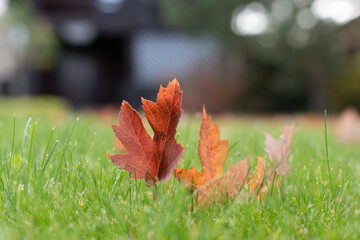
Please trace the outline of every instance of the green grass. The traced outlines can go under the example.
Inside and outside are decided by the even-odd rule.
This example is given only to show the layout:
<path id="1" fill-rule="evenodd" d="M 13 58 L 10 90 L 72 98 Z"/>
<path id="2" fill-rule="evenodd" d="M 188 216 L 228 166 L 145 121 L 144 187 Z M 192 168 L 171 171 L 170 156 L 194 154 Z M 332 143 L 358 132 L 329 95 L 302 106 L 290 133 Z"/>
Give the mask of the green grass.
<path id="1" fill-rule="evenodd" d="M 109 123 L 116 123 L 116 117 L 106 122 L 88 114 L 70 114 L 62 104 L 31 112 L 15 107 L 9 108 L 3 107 L 0 116 L 0 239 L 125 239 L 129 238 L 144 239 L 342 239 L 360 239 L 360 151 L 359 144 L 346 144 L 338 141 L 332 131 L 328 132 L 328 146 L 330 170 L 333 187 L 332 194 L 326 156 L 324 136 L 324 125 L 308 126 L 304 123 L 299 122 L 294 136 L 290 161 L 292 169 L 279 190 L 259 201 L 251 198 L 231 202 L 224 206 L 215 206 L 211 208 L 189 210 L 191 199 L 184 187 L 173 177 L 167 182 L 160 182 L 157 187 L 156 203 L 153 199 L 153 189 L 146 187 L 145 181 L 137 181 L 130 178 L 128 173 L 119 170 L 107 157 L 105 153 L 116 153 L 113 145 L 114 135 Z M 226 166 L 239 161 L 249 154 L 250 162 L 254 163 L 256 155 L 265 155 L 264 146 L 264 132 L 268 132 L 277 138 L 281 132 L 284 122 L 277 122 L 261 119 L 257 121 L 235 118 L 223 120 L 218 119 L 222 138 L 229 138 L 230 148 Z M 178 142 L 185 146 L 185 154 L 178 167 L 195 166 L 200 171 L 200 163 L 197 156 L 197 144 L 200 121 L 199 115 L 183 119 L 178 129 Z M 53 116 L 54 109 L 58 109 L 57 114 L 61 113 L 61 119 Z"/>

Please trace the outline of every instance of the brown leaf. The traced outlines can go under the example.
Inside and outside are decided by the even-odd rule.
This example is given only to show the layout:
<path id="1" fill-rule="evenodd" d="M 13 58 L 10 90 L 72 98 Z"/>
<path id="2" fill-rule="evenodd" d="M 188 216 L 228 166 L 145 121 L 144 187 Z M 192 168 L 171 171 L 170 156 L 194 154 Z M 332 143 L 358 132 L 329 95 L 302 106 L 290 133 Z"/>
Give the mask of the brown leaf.
<path id="1" fill-rule="evenodd" d="M 280 175 L 284 176 L 289 172 L 288 159 L 293 135 L 295 128 L 295 124 L 289 125 L 291 126 L 286 125 L 280 137 L 280 141 L 275 139 L 270 135 L 266 133 L 265 146 L 266 144 L 265 150 L 268 154 L 270 165 L 269 169 L 266 169 L 265 158 L 257 156 L 257 164 L 254 175 L 250 177 L 250 183 L 249 188 L 250 192 L 255 192 L 258 198 L 265 193 L 271 191 L 271 189 L 279 187 L 281 178 L 279 178 Z"/>
<path id="2" fill-rule="evenodd" d="M 289 125 L 291 126 L 286 125 L 280 137 L 280 141 L 275 139 L 270 135 L 266 133 L 265 146 L 266 144 L 265 150 L 268 154 L 269 160 L 270 158 L 271 171 L 278 171 L 278 172 L 286 175 L 288 173 L 289 169 L 288 162 L 288 158 L 290 153 L 290 149 L 293 135 L 295 128 L 295 124 Z"/>
<path id="3" fill-rule="evenodd" d="M 145 115 L 155 133 L 152 139 L 145 129 L 141 119 L 137 112 L 124 100 L 122 104 L 119 119 L 119 125 L 112 125 L 114 131 L 116 136 L 127 150 L 128 154 L 120 154 L 108 155 L 113 162 L 132 174 L 132 177 L 138 179 L 145 178 L 148 184 L 152 184 L 159 180 L 166 181 L 170 178 L 172 172 L 180 160 L 182 156 L 184 149 L 181 145 L 177 143 L 175 137 L 177 125 L 182 112 L 181 107 L 182 94 L 179 84 L 175 78 L 165 89 L 161 85 L 157 98 L 157 103 L 142 99 Z"/>
<path id="4" fill-rule="evenodd" d="M 235 197 L 243 186 L 248 183 L 249 178 L 245 179 L 249 169 L 248 164 L 248 158 L 245 158 L 245 159 L 241 161 L 236 164 L 231 165 L 226 173 L 226 179 L 227 189 L 228 195 L 230 199 Z"/>
<path id="5" fill-rule="evenodd" d="M 341 114 L 338 121 L 337 126 L 337 136 L 343 141 L 352 142 L 356 141 L 360 141 L 360 117 L 358 111 L 354 108 L 349 107 L 344 110 Z"/>
<path id="6" fill-rule="evenodd" d="M 192 186 L 199 205 L 207 205 L 212 202 L 217 201 L 221 201 L 222 196 L 234 197 L 238 190 L 239 190 L 247 172 L 247 158 L 236 165 L 231 166 L 228 172 L 224 174 L 224 163 L 227 157 L 228 143 L 228 139 L 220 141 L 220 132 L 217 123 L 213 124 L 211 122 L 211 117 L 207 115 L 204 106 L 200 132 L 198 151 L 199 156 L 202 166 L 202 170 L 200 174 L 193 166 L 188 170 L 183 168 L 174 170 L 175 176 L 188 187 Z"/>

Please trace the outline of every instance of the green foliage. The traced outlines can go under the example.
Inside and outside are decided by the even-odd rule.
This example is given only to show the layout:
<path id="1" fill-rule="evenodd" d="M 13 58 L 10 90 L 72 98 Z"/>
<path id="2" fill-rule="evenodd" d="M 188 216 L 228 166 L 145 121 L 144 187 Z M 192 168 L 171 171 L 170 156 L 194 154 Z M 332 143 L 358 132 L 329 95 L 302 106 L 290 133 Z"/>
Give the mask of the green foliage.
<path id="1" fill-rule="evenodd" d="M 334 77 L 331 82 L 329 88 L 329 96 L 331 104 L 336 110 L 341 110 L 345 108 L 350 105 L 354 107 L 360 108 L 360 86 L 359 82 L 360 78 L 360 53 L 357 53 L 353 56 L 347 60 L 347 64 L 341 72 Z"/>
<path id="2" fill-rule="evenodd" d="M 339 26 L 319 20 L 316 26 L 311 29 L 301 29 L 296 21 L 297 15 L 301 10 L 311 7 L 312 1 L 289 1 L 293 10 L 289 17 L 282 20 L 276 20 L 273 16 L 271 26 L 272 30 L 259 35 L 251 36 L 239 36 L 232 32 L 230 25 L 235 9 L 244 7 L 252 1 L 245 1 L 225 0 L 220 2 L 199 0 L 192 1 L 174 0 L 161 0 L 160 4 L 164 20 L 173 28 L 180 29 L 192 35 L 209 35 L 214 37 L 218 42 L 226 55 L 238 60 L 243 65 L 239 65 L 238 69 L 247 69 L 243 75 L 237 76 L 239 85 L 243 85 L 245 94 L 238 93 L 238 100 L 237 109 L 256 111 L 300 111 L 304 110 L 323 111 L 324 108 L 333 109 L 339 109 L 339 105 L 350 104 L 358 104 L 358 100 L 347 96 L 345 101 L 340 100 L 348 91 L 352 97 L 356 90 L 343 85 L 341 80 L 333 77 L 342 72 L 347 63 L 345 59 L 349 57 L 350 49 L 358 49 L 358 46 L 353 44 L 359 40 L 350 40 L 354 38 L 353 32 L 358 28 L 356 20 L 344 26 Z M 309 37 L 304 43 L 297 45 L 291 44 L 289 39 L 294 28 L 301 31 Z M 271 5 L 275 0 L 267 1 L 259 1 L 271 14 Z M 277 38 L 275 44 L 267 46 L 262 43 L 273 37 Z M 334 97 L 334 92 L 329 89 L 334 85 L 334 89 L 339 90 L 341 94 Z M 357 78 L 353 78 L 349 82 L 354 84 Z M 331 79 L 340 80 L 332 84 Z M 354 67 L 349 71 L 354 71 L 359 68 Z M 332 99 L 328 102 L 328 95 Z"/>
<path id="3" fill-rule="evenodd" d="M 25 50 L 21 52 L 23 58 L 31 62 L 30 66 L 40 71 L 48 70 L 54 65 L 59 49 L 59 44 L 54 30 L 50 23 L 41 16 L 35 13 L 31 2 L 19 0 L 10 1 L 9 10 L 6 17 L 7 21 L 8 29 L 15 28 L 20 28 L 28 34 L 28 41 Z"/>
<path id="4" fill-rule="evenodd" d="M 360 224 L 359 185 L 360 153 L 357 146 L 344 144 L 336 140 L 331 132 L 328 133 L 328 147 L 332 178 L 335 192 L 334 198 L 331 192 L 324 146 L 323 124 L 314 126 L 298 125 L 294 136 L 290 161 L 291 169 L 280 190 L 259 201 L 255 199 L 245 199 L 230 203 L 224 206 L 216 206 L 208 209 L 188 211 L 191 199 L 181 183 L 173 178 L 166 182 L 158 182 L 156 202 L 153 201 L 153 189 L 146 187 L 145 181 L 132 180 L 125 171 L 120 171 L 106 156 L 105 152 L 115 152 L 113 145 L 113 133 L 109 124 L 99 120 L 93 116 L 80 114 L 80 119 L 70 115 L 55 123 L 53 119 L 44 117 L 49 112 L 45 109 L 41 115 L 17 112 L 15 122 L 12 110 L 3 110 L 0 119 L 0 157 L 0 239 L 74 239 L 85 238 L 108 239 L 118 238 L 155 239 L 320 239 L 358 239 Z M 246 153 L 250 153 L 250 159 L 255 161 L 255 154 L 264 152 L 264 131 L 276 136 L 282 131 L 283 123 L 270 122 L 266 119 L 255 121 L 236 118 L 219 122 L 221 138 L 229 138 L 229 147 L 228 165 L 244 158 Z M 192 116 L 187 120 L 183 119 L 178 130 L 178 141 L 185 146 L 185 153 L 179 167 L 200 166 L 197 156 L 197 144 L 200 119 L 196 116 Z M 118 122 L 114 115 L 113 123 Z"/>

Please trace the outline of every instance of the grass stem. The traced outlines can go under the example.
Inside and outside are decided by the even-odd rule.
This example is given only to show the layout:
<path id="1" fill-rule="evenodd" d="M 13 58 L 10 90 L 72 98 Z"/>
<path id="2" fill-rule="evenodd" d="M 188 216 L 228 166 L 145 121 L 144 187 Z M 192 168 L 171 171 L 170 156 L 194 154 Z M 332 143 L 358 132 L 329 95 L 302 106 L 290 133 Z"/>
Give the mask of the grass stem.
<path id="1" fill-rule="evenodd" d="M 31 160 L 33 150 L 33 146 L 35 135 L 35 133 L 37 124 L 35 121 L 32 134 L 31 139 L 30 149 L 29 153 L 28 166 L 28 174 L 30 170 Z"/>
<path id="2" fill-rule="evenodd" d="M 332 195 L 334 198 L 333 185 L 333 184 L 331 176 L 331 171 L 329 158 L 328 149 L 328 143 L 327 138 L 328 140 L 327 133 L 327 114 L 326 116 L 327 111 L 325 109 L 324 114 L 325 131 L 325 144 L 326 156 L 328 171 L 329 178 L 331 190 Z"/>
<path id="3" fill-rule="evenodd" d="M 14 158 L 14 152 L 15 138 L 16 122 L 16 115 L 14 112 L 13 125 L 12 144 L 11 151 L 10 164 L 10 168 L 11 170 L 13 160 Z"/>

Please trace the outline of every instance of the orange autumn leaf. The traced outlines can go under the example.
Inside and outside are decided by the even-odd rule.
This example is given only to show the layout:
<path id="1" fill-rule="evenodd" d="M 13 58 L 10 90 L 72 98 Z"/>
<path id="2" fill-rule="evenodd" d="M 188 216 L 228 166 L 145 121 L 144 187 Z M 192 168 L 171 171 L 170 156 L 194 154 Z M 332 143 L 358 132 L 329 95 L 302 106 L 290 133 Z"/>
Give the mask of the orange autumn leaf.
<path id="1" fill-rule="evenodd" d="M 174 175 L 188 187 L 192 186 L 198 200 L 198 204 L 201 205 L 220 200 L 224 194 L 228 197 L 234 197 L 244 180 L 247 172 L 247 158 L 237 164 L 230 167 L 228 172 L 224 173 L 224 164 L 227 157 L 228 143 L 227 139 L 220 141 L 220 132 L 217 123 L 213 124 L 211 122 L 211 117 L 207 115 L 204 106 L 200 130 L 198 153 L 202 166 L 202 170 L 200 174 L 193 166 L 188 170 L 183 168 L 174 170 Z"/>
<path id="2" fill-rule="evenodd" d="M 265 171 L 265 158 L 263 157 L 257 156 L 257 164 L 255 168 L 255 172 L 252 177 L 251 175 L 250 178 L 249 191 L 252 192 L 256 189 L 258 188 L 262 188 L 263 186 L 262 187 L 264 180 L 265 174 L 264 169 Z"/>
<path id="3" fill-rule="evenodd" d="M 175 78 L 166 88 L 160 87 L 156 103 L 143 99 L 142 100 L 145 115 L 155 135 L 151 138 L 146 130 L 138 113 L 124 100 L 122 104 L 119 117 L 119 125 L 111 125 L 114 131 L 116 136 L 128 152 L 127 154 L 120 154 L 108 155 L 112 162 L 131 173 L 133 178 L 140 179 L 145 179 L 148 184 L 153 184 L 159 181 L 166 181 L 170 178 L 173 171 L 182 157 L 184 149 L 181 145 L 177 143 L 175 138 L 176 130 L 182 112 L 181 108 L 182 94 L 179 84 Z"/>
<path id="4" fill-rule="evenodd" d="M 226 159 L 228 146 L 227 144 L 228 140 L 220 141 L 220 133 L 217 124 L 211 124 L 211 118 L 206 113 L 205 107 L 203 113 L 200 131 L 200 136 L 199 140 L 198 153 L 202 166 L 202 171 L 200 174 L 193 166 L 188 170 L 183 168 L 181 169 L 176 169 L 175 176 L 181 180 L 188 185 L 192 183 L 197 187 L 202 186 L 210 180 L 222 174 L 223 174 L 223 165 Z"/>

